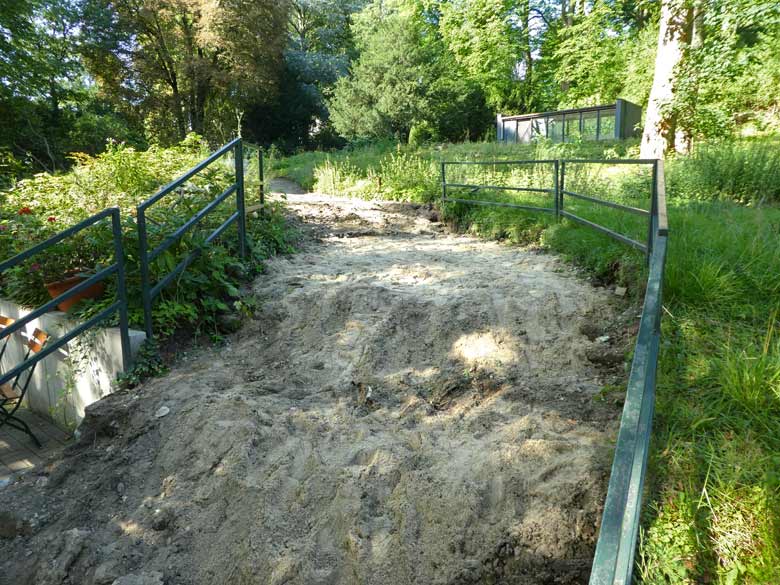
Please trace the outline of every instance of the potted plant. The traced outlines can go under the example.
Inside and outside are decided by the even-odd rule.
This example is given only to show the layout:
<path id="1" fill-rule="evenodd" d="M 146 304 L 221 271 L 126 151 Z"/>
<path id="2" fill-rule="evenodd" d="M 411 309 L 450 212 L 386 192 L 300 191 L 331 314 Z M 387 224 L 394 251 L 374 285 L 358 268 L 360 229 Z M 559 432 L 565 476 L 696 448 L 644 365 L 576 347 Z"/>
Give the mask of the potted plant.
<path id="1" fill-rule="evenodd" d="M 97 272 L 99 268 L 97 261 L 97 250 L 93 250 L 85 238 L 81 238 L 77 235 L 55 245 L 41 253 L 40 258 L 30 266 L 30 271 L 37 271 L 49 295 L 54 299 L 89 278 Z M 98 298 L 105 293 L 105 282 L 100 281 L 56 305 L 60 311 L 66 311 L 81 300 Z"/>

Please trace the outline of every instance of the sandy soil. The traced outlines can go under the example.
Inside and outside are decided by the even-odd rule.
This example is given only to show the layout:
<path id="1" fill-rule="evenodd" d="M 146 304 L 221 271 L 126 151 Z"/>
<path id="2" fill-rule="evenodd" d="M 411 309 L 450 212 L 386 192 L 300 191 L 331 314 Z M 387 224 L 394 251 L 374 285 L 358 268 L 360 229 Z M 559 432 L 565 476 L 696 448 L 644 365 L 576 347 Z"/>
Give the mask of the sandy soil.
<path id="1" fill-rule="evenodd" d="M 303 222 L 302 252 L 273 260 L 253 286 L 259 310 L 223 348 L 194 350 L 167 375 L 131 392 L 116 394 L 91 407 L 78 444 L 44 473 L 26 476 L 0 492 L 0 527 L 16 538 L 0 538 L 0 583 L 20 585 L 297 584 L 570 584 L 587 582 L 620 407 L 614 400 L 600 400 L 600 389 L 623 378 L 623 357 L 632 320 L 608 290 L 594 287 L 554 256 L 448 233 L 431 209 L 392 204 L 290 194 L 289 206 Z"/>

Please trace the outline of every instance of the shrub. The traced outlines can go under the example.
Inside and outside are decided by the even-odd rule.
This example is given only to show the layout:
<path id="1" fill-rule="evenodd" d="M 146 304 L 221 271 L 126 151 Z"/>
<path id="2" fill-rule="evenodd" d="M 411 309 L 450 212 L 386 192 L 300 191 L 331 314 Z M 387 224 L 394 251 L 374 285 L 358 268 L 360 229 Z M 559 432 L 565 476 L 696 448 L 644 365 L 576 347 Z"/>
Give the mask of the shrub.
<path id="1" fill-rule="evenodd" d="M 0 258 L 8 258 L 107 207 L 118 206 L 122 209 L 122 224 L 131 324 L 136 327 L 142 327 L 141 287 L 135 207 L 159 188 L 198 163 L 209 151 L 197 136 L 191 136 L 181 144 L 166 149 L 154 147 L 142 152 L 116 143 L 96 157 L 80 154 L 72 171 L 59 175 L 41 174 L 21 182 L 2 195 L 0 202 Z M 183 325 L 216 334 L 219 313 L 232 311 L 232 304 L 240 298 L 239 286 L 256 271 L 264 258 L 290 247 L 284 220 L 279 207 L 271 206 L 268 213 L 248 218 L 247 232 L 250 238 L 250 258 L 244 263 L 237 259 L 238 238 L 235 228 L 228 229 L 215 245 L 203 247 L 205 238 L 234 212 L 232 196 L 149 265 L 153 283 L 167 274 L 190 252 L 201 248 L 201 255 L 177 280 L 162 292 L 152 311 L 156 332 L 164 337 Z M 109 222 L 101 222 L 49 249 L 0 277 L 0 295 L 23 305 L 38 306 L 49 299 L 43 283 L 59 280 L 75 272 L 94 272 L 113 262 L 113 235 Z M 233 169 L 216 163 L 150 208 L 147 213 L 148 245 L 152 250 L 233 182 Z M 81 304 L 74 310 L 84 316 L 93 314 L 115 302 L 115 283 L 108 282 L 108 294 L 98 301 Z"/>

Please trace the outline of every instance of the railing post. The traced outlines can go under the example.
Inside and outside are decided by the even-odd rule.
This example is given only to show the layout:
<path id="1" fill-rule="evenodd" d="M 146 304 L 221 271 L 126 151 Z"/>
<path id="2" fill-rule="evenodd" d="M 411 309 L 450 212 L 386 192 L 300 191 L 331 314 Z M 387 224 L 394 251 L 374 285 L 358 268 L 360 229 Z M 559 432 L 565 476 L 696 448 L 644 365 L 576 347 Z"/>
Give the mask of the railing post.
<path id="1" fill-rule="evenodd" d="M 264 158 L 262 149 L 258 149 L 259 180 L 259 190 L 261 210 L 261 215 L 265 215 L 265 196 L 264 173 Z"/>
<path id="2" fill-rule="evenodd" d="M 142 292 L 142 297 L 145 331 L 147 340 L 151 340 L 153 336 L 152 311 L 152 303 L 150 285 L 148 254 L 147 232 L 145 214 L 145 208 L 137 207 L 137 225 L 139 237 L 139 249 Z"/>
<path id="3" fill-rule="evenodd" d="M 120 211 L 118 208 L 114 208 L 111 215 L 111 219 L 114 243 L 115 262 L 117 266 L 117 295 L 119 303 L 119 323 L 122 357 L 122 368 L 124 372 L 130 368 L 131 358 L 129 331 L 128 306 L 122 237 Z"/>
<path id="4" fill-rule="evenodd" d="M 651 256 L 653 251 L 654 237 L 655 226 L 657 222 L 658 208 L 658 172 L 659 168 L 658 159 L 653 164 L 652 173 L 651 213 L 649 219 L 647 248 L 646 261 L 649 266 Z"/>
<path id="5" fill-rule="evenodd" d="M 446 202 L 447 197 L 446 170 L 446 163 L 442 161 L 441 164 L 441 173 L 442 195 L 442 203 Z"/>
<path id="6" fill-rule="evenodd" d="M 554 162 L 554 196 L 555 200 L 554 202 L 555 216 L 556 222 L 560 221 L 560 163 L 557 159 Z"/>
<path id="7" fill-rule="evenodd" d="M 239 139 L 235 147 L 235 170 L 237 190 L 236 195 L 237 210 L 239 215 L 238 222 L 239 248 L 239 254 L 242 259 L 246 259 L 246 231 L 245 210 L 244 187 L 243 152 L 243 145 L 241 140 Z"/>
<path id="8" fill-rule="evenodd" d="M 563 212 L 564 208 L 564 202 L 565 180 L 565 169 L 566 163 L 563 159 L 560 163 L 560 169 L 559 192 L 559 197 L 560 199 L 558 207 L 558 211 L 559 215 Z"/>

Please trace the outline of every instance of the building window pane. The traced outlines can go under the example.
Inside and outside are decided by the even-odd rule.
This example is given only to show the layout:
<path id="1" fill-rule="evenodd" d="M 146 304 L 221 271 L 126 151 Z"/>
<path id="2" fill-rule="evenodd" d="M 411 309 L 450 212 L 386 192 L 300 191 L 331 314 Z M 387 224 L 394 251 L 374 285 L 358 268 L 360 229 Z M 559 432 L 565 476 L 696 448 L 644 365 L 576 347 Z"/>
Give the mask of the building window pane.
<path id="1" fill-rule="evenodd" d="M 546 137 L 546 118 L 537 118 L 532 121 L 532 138 Z"/>
<path id="2" fill-rule="evenodd" d="M 553 141 L 559 142 L 563 140 L 563 116 L 553 116 L 548 119 L 548 137 Z"/>
<path id="3" fill-rule="evenodd" d="M 615 139 L 615 109 L 614 109 L 602 110 L 600 113 L 600 126 L 599 139 L 604 140 Z"/>
<path id="4" fill-rule="evenodd" d="M 565 136 L 565 140 L 568 142 L 576 141 L 580 137 L 579 122 L 579 113 L 575 114 L 570 114 L 566 115 L 565 120 L 566 132 Z"/>
<path id="5" fill-rule="evenodd" d="M 529 143 L 532 137 L 531 130 L 531 120 L 523 120 L 518 122 L 518 142 L 523 143 Z"/>
<path id="6" fill-rule="evenodd" d="M 597 140 L 597 111 L 583 112 L 583 119 L 582 136 L 583 140 Z"/>

